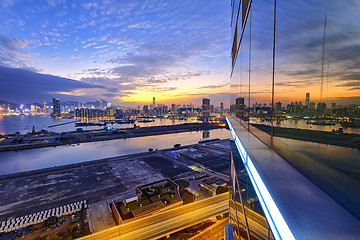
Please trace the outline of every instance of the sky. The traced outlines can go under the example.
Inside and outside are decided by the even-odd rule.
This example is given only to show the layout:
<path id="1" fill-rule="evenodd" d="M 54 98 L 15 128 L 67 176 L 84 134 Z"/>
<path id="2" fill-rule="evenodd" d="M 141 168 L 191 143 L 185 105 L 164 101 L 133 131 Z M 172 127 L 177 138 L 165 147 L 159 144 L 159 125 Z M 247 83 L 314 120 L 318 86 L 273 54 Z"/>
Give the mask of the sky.
<path id="1" fill-rule="evenodd" d="M 170 0 L 121 0 L 76 1 L 64 0 L 1 0 L 0 8 L 0 99 L 20 104 L 26 103 L 50 101 L 54 96 L 63 100 L 90 101 L 102 99 L 110 102 L 114 105 L 135 107 L 152 103 L 152 98 L 156 96 L 156 103 L 169 104 L 175 103 L 201 105 L 201 98 L 208 97 L 215 106 L 223 102 L 227 107 L 234 99 L 230 97 L 230 91 L 236 91 L 236 96 L 248 98 L 248 83 L 250 19 L 246 27 L 234 75 L 230 80 L 231 66 L 230 54 L 232 43 L 231 16 L 231 1 L 207 0 Z M 356 0 L 343 1 L 329 0 L 319 1 L 277 0 L 275 86 L 275 101 L 286 103 L 305 100 L 305 94 L 309 91 L 311 101 L 336 102 L 340 104 L 360 103 L 360 2 Z M 251 13 L 251 102 L 271 103 L 273 24 L 273 2 L 258 0 L 252 2 Z M 320 88 L 325 14 L 327 19 L 324 55 L 323 92 Z"/>
<path id="2" fill-rule="evenodd" d="M 305 102 L 306 93 L 310 93 L 310 101 L 325 102 L 329 106 L 331 102 L 343 105 L 360 103 L 360 2 L 356 0 L 343 1 L 329 0 L 314 1 L 308 0 L 277 0 L 275 71 L 275 102 L 288 103 L 298 101 Z M 273 33 L 274 15 L 273 1 L 258 0 L 252 2 L 251 13 L 242 40 L 241 52 L 238 56 L 237 63 L 231 83 L 231 90 L 235 93 L 233 97 L 245 97 L 246 104 L 249 86 L 248 84 L 250 24 L 251 24 L 251 74 L 250 78 L 251 96 L 251 103 L 271 103 Z M 321 72 L 323 62 L 323 90 L 321 94 Z M 325 14 L 327 19 L 324 39 Z M 324 61 L 322 61 L 322 52 L 324 48 Z M 326 41 L 323 49 L 323 40 Z"/>
<path id="3" fill-rule="evenodd" d="M 230 2 L 213 0 L 207 1 L 155 1 L 123 1 L 113 0 L 89 1 L 49 0 L 45 1 L 33 0 L 1 0 L 0 5 L 0 21 L 3 25 L 0 29 L 0 100 L 18 103 L 27 103 L 48 101 L 55 97 L 65 100 L 88 101 L 103 99 L 119 106 L 133 106 L 152 103 L 152 97 L 156 97 L 156 102 L 166 104 L 179 103 L 200 105 L 203 97 L 210 97 L 214 104 L 229 103 L 229 76 L 230 8 Z"/>

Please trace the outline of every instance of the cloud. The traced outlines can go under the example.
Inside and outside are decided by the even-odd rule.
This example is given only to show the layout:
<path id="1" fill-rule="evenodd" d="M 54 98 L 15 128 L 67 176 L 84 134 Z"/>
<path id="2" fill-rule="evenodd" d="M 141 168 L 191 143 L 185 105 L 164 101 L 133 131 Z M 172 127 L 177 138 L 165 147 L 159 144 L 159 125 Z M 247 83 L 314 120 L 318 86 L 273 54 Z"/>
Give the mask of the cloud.
<path id="1" fill-rule="evenodd" d="M 327 23 L 325 35 L 324 76 L 326 80 L 328 72 L 329 83 L 334 87 L 349 87 L 348 90 L 353 90 L 354 80 L 360 80 L 360 70 L 359 72 L 360 60 L 360 43 L 359 39 L 360 33 L 359 25 L 354 19 L 357 14 L 352 10 L 360 7 L 359 2 L 354 1 L 350 1 L 344 4 L 336 1 L 330 0 L 328 3 L 320 2 L 313 4 L 308 1 L 302 2 L 295 8 L 291 8 L 289 3 L 284 3 L 281 9 L 288 9 L 287 13 L 279 16 L 277 30 L 276 61 L 276 74 L 280 73 L 291 78 L 286 82 L 275 83 L 277 86 L 298 87 L 305 87 L 309 85 L 320 84 L 321 74 L 325 11 L 327 14 Z M 268 54 L 260 46 L 266 46 L 269 50 L 270 48 L 263 39 L 256 39 L 258 48 L 255 50 L 257 59 L 261 59 L 262 54 Z M 261 30 L 259 26 L 257 31 Z M 268 18 L 264 15 L 264 19 Z"/>
<path id="2" fill-rule="evenodd" d="M 113 97 L 112 92 L 117 96 L 122 95 L 126 91 L 126 96 L 137 93 L 144 88 L 148 91 L 172 91 L 179 87 L 175 82 L 195 79 L 201 76 L 213 74 L 213 71 L 202 67 L 206 64 L 202 57 L 207 59 L 217 56 L 223 57 L 228 47 L 228 37 L 230 33 L 228 11 L 219 11 L 219 2 L 211 1 L 207 4 L 180 1 L 176 3 L 144 1 L 121 1 L 105 0 L 101 2 L 92 1 L 80 3 L 63 0 L 55 1 L 49 0 L 47 4 L 32 3 L 25 19 L 31 19 L 35 26 L 30 28 L 28 21 L 24 21 L 24 27 L 35 33 L 32 37 L 32 42 L 24 47 L 17 47 L 15 51 L 8 51 L 6 56 L 14 62 L 17 57 L 18 66 L 23 67 L 35 65 L 44 67 L 47 72 L 52 71 L 54 62 L 47 63 L 44 59 L 50 51 L 53 60 L 57 60 L 60 66 L 67 66 L 62 61 L 81 58 L 82 61 L 70 61 L 74 63 L 73 68 L 60 69 L 61 75 L 80 80 L 84 83 L 102 85 L 102 89 L 97 89 L 99 95 Z M 20 53 L 27 49 L 34 54 L 39 54 L 37 58 L 31 58 L 29 62 L 25 62 L 26 58 Z M 59 91 L 65 94 L 74 94 L 78 88 Z M 82 69 L 86 63 L 90 68 L 84 71 L 70 72 L 74 69 Z M 94 62 L 98 62 L 102 69 L 92 69 Z M 18 52 L 17 56 L 9 56 L 13 52 Z M 48 20 L 39 16 L 51 16 Z M 69 56 L 65 55 L 72 51 Z M 71 14 L 76 11 L 75 15 Z"/>
<path id="3" fill-rule="evenodd" d="M 225 105 L 225 107 L 230 105 L 230 93 L 226 92 L 219 92 L 221 93 L 205 94 L 197 94 L 192 96 L 196 96 L 197 95 L 202 97 L 193 98 L 193 100 L 195 103 L 200 105 L 202 101 L 203 97 L 204 99 L 205 97 L 210 99 L 212 105 L 217 106 L 219 106 L 222 101 Z"/>
<path id="4" fill-rule="evenodd" d="M 215 89 L 222 88 L 226 86 L 229 86 L 229 83 L 221 83 L 223 84 L 211 85 L 207 85 L 199 88 L 204 89 Z"/>
<path id="5" fill-rule="evenodd" d="M 98 6 L 98 4 L 96 3 L 88 3 L 90 2 L 83 4 L 82 6 L 86 9 L 88 10 L 92 8 L 97 8 Z"/>
<path id="6" fill-rule="evenodd" d="M 291 87 L 306 87 L 314 85 L 318 85 L 319 83 L 320 82 L 315 79 L 312 79 L 312 81 L 306 80 L 297 80 L 293 81 L 277 82 L 275 84 L 276 86 Z"/>
<path id="7" fill-rule="evenodd" d="M 140 22 L 133 24 L 129 25 L 128 27 L 129 29 L 134 28 L 150 28 L 151 26 L 149 21 L 144 21 L 146 22 Z"/>
<path id="8" fill-rule="evenodd" d="M 58 92 L 68 93 L 73 92 L 78 94 L 79 89 L 98 89 L 103 87 L 99 85 L 91 84 L 66 78 L 59 77 L 51 75 L 37 73 L 29 70 L 0 66 L 0 96 L 4 99 L 15 102 L 30 102 L 48 100 L 54 97 L 64 97 Z M 68 97 L 68 99 L 72 99 L 73 96 Z"/>
<path id="9" fill-rule="evenodd" d="M 349 90 L 356 90 L 360 89 L 360 80 L 356 80 L 352 81 L 347 81 L 343 83 L 335 85 L 338 87 L 350 87 Z"/>
<path id="10" fill-rule="evenodd" d="M 23 50 L 29 45 L 28 41 L 22 38 L 8 37 L 4 36 L 0 36 L 0 64 L 7 65 L 24 67 L 26 65 L 23 60 L 20 59 L 20 55 L 21 56 L 27 53 Z"/>
<path id="11" fill-rule="evenodd" d="M 87 48 L 91 46 L 96 45 L 96 43 L 94 42 L 90 42 L 92 43 L 89 43 L 83 46 L 83 48 Z"/>
<path id="12" fill-rule="evenodd" d="M 97 49 L 100 49 L 108 47 L 110 45 L 102 45 L 100 46 L 96 46 L 93 48 Z"/>
<path id="13" fill-rule="evenodd" d="M 74 55 L 70 58 L 73 59 L 77 59 L 81 58 L 81 55 L 79 53 L 78 55 Z"/>
<path id="14" fill-rule="evenodd" d="M 14 5 L 15 1 L 16 0 L 2 0 L 1 2 L 1 6 L 5 8 L 9 7 Z"/>
<path id="15" fill-rule="evenodd" d="M 355 105 L 359 105 L 360 101 L 360 96 L 356 96 L 352 97 L 336 97 L 338 98 L 327 100 L 330 102 L 335 102 L 340 105 L 347 105 L 355 103 L 358 103 Z"/>

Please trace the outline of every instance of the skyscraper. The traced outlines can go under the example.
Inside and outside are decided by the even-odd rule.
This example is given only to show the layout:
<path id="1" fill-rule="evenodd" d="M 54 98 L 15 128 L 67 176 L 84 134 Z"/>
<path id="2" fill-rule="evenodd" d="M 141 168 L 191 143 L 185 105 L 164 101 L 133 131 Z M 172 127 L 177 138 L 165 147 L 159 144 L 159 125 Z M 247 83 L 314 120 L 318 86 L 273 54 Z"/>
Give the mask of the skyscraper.
<path id="1" fill-rule="evenodd" d="M 223 102 L 221 102 L 220 105 L 220 115 L 223 116 L 225 115 L 224 106 Z"/>
<path id="2" fill-rule="evenodd" d="M 43 114 L 47 114 L 47 110 L 46 101 L 44 101 L 43 110 Z"/>
<path id="3" fill-rule="evenodd" d="M 238 98 L 236 98 L 235 111 L 236 116 L 240 118 L 241 117 L 243 116 L 245 108 L 244 102 L 244 98 L 240 97 Z"/>
<path id="4" fill-rule="evenodd" d="M 206 98 L 205 97 L 202 101 L 202 111 L 204 120 L 208 120 L 210 116 L 210 99 Z"/>
<path id="5" fill-rule="evenodd" d="M 53 110 L 52 117 L 54 118 L 59 117 L 61 116 L 60 109 L 60 100 L 56 98 L 53 98 Z"/>
<path id="6" fill-rule="evenodd" d="M 155 101 L 155 97 L 153 97 L 153 102 L 154 103 L 150 104 L 150 110 L 155 110 L 155 109 L 156 105 L 155 107 L 156 102 Z"/>
<path id="7" fill-rule="evenodd" d="M 310 106 L 310 93 L 306 93 L 306 97 L 305 106 L 308 107 Z"/>

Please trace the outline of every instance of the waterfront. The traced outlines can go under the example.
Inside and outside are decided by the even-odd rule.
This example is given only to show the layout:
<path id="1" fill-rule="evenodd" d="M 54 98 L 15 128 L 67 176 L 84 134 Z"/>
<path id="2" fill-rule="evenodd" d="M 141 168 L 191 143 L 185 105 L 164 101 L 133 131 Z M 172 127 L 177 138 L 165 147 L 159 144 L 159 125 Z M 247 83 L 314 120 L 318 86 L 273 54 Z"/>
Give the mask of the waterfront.
<path id="1" fill-rule="evenodd" d="M 43 129 L 59 133 L 63 132 L 74 131 L 76 130 L 75 123 L 71 123 L 50 128 L 47 126 L 66 123 L 74 121 L 76 119 L 53 119 L 48 115 L 44 115 L 26 116 L 22 115 L 18 116 L 12 115 L 14 116 L 0 116 L 0 134 L 12 134 L 18 132 L 24 134 L 32 131 L 32 126 L 35 126 L 36 131 Z M 295 128 L 322 131 L 327 131 L 331 132 L 334 128 L 336 130 L 342 127 L 338 122 L 337 124 L 332 126 L 326 126 L 306 124 L 306 120 L 300 120 L 288 119 L 278 123 L 274 121 L 274 126 L 279 127 Z M 196 120 L 183 120 L 161 119 L 155 119 L 155 122 L 135 122 L 136 125 L 143 127 L 151 126 L 171 125 L 192 122 L 196 122 Z M 360 128 L 343 128 L 344 133 L 360 134 Z M 115 128 L 126 128 L 133 127 L 135 124 L 115 124 L 113 125 L 107 125 Z M 104 127 L 96 126 L 88 126 L 86 127 L 80 127 L 84 130 L 90 130 L 101 129 Z M 263 124 L 270 125 L 270 121 L 251 121 L 251 123 Z"/>
<path id="2" fill-rule="evenodd" d="M 72 122 L 76 119 L 53 119 L 48 115 L 33 115 L 35 116 L 27 115 L 11 115 L 9 116 L 0 116 L 0 134 L 13 134 L 17 132 L 24 134 L 32 131 L 33 126 L 35 126 L 35 130 L 39 131 L 43 129 L 59 133 L 64 132 L 75 131 L 77 127 L 75 127 L 75 123 L 69 123 Z M 135 122 L 136 125 L 143 127 L 150 126 L 155 126 L 168 125 L 179 124 L 189 122 L 196 122 L 196 120 L 183 120 L 161 119 L 155 119 L 155 122 Z M 135 124 L 115 124 L 113 125 L 107 125 L 115 128 L 126 128 L 133 127 Z M 86 127 L 80 127 L 84 130 L 92 130 L 101 129 L 104 127 L 96 126 L 88 126 Z M 64 124 L 65 122 L 70 124 L 67 124 L 49 128 L 48 126 L 60 124 Z"/>
<path id="3" fill-rule="evenodd" d="M 6 174 L 26 171 L 81 162 L 130 154 L 148 151 L 149 148 L 158 149 L 171 148 L 176 144 L 187 145 L 197 143 L 198 141 L 203 139 L 203 136 L 211 138 L 230 138 L 230 132 L 225 129 L 218 129 L 214 130 L 204 131 L 209 133 L 209 136 L 202 131 L 181 133 L 169 134 L 163 135 L 114 140 L 108 141 L 94 142 L 53 147 L 24 150 L 20 151 L 0 152 L 0 174 Z"/>
<path id="4" fill-rule="evenodd" d="M 276 127 L 297 128 L 301 129 L 314 130 L 331 132 L 333 129 L 336 130 L 340 128 L 343 128 L 343 132 L 345 133 L 356 134 L 360 134 L 360 128 L 352 128 L 348 127 L 348 128 L 343 127 L 338 123 L 334 124 L 336 125 L 328 126 L 316 125 L 306 124 L 307 120 L 297 119 L 287 119 L 289 120 L 285 120 L 278 122 L 274 121 L 274 126 Z M 271 125 L 270 121 L 252 120 L 251 123 L 270 125 Z"/>

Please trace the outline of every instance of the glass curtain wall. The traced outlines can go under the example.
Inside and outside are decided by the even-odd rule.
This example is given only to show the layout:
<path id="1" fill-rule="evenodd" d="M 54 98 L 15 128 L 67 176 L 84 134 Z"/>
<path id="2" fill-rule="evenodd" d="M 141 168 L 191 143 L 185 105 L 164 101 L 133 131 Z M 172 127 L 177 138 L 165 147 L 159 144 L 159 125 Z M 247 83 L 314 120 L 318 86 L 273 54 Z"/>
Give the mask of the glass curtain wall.
<path id="1" fill-rule="evenodd" d="M 231 112 L 233 117 L 253 134 L 285 159 L 321 189 L 329 195 L 356 217 L 360 218 L 360 141 L 360 25 L 360 2 L 327 0 L 315 1 L 275 0 L 271 1 L 259 0 L 248 1 L 232 0 L 231 4 L 232 12 L 232 46 L 231 57 L 232 61 L 231 80 Z M 237 213 L 246 213 L 248 208 L 262 215 L 261 208 L 251 189 L 251 185 L 246 179 L 246 172 L 241 164 L 241 159 L 233 147 L 232 186 L 231 200 L 232 222 L 245 240 L 251 233 L 251 218 L 247 221 Z M 244 209 L 236 204 L 243 202 Z"/>

